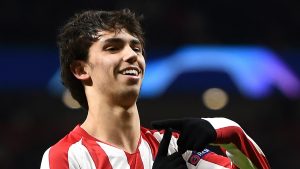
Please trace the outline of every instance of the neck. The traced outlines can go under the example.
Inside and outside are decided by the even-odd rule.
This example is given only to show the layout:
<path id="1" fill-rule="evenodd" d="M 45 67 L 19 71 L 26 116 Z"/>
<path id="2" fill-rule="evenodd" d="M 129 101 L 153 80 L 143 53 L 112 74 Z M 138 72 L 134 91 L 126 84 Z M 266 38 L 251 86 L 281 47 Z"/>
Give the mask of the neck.
<path id="1" fill-rule="evenodd" d="M 96 138 L 102 141 L 110 144 L 127 152 L 131 153 L 135 152 L 137 147 L 140 136 L 140 121 L 137 108 L 136 103 L 132 104 L 132 106 L 128 106 L 124 107 L 125 106 L 115 105 L 109 104 L 103 100 L 96 103 L 95 104 L 95 100 L 90 102 L 89 109 L 87 117 L 81 127 L 91 135 Z"/>

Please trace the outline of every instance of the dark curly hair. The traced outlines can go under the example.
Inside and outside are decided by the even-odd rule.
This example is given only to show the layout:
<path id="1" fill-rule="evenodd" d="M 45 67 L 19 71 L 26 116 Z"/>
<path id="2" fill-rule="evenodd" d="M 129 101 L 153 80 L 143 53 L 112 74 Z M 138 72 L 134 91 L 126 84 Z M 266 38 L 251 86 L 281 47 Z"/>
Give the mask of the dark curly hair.
<path id="1" fill-rule="evenodd" d="M 88 105 L 87 100 L 82 82 L 76 78 L 71 71 L 70 67 L 71 63 L 75 60 L 80 60 L 87 61 L 89 53 L 89 49 L 92 44 L 98 40 L 98 35 L 99 31 L 120 31 L 121 29 L 125 29 L 132 35 L 138 38 L 142 44 L 144 54 L 144 37 L 140 22 L 141 18 L 140 16 L 137 17 L 134 12 L 133 12 L 128 9 L 123 9 L 116 11 L 100 11 L 90 10 L 75 14 L 62 28 L 58 37 L 58 43 L 60 54 L 61 77 L 63 85 L 70 90 L 72 97 L 79 102 L 79 103 L 84 109 L 88 110 Z"/>

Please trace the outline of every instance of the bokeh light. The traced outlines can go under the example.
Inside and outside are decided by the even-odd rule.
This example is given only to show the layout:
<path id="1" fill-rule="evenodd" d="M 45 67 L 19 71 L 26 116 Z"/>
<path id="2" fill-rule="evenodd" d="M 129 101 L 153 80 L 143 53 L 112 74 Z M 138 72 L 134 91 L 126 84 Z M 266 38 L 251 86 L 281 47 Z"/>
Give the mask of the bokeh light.
<path id="1" fill-rule="evenodd" d="M 205 106 L 210 109 L 215 110 L 219 110 L 226 106 L 226 105 L 228 102 L 228 98 L 227 93 L 223 90 L 219 88 L 211 88 L 207 90 L 206 90 L 203 95 L 203 101 Z"/>

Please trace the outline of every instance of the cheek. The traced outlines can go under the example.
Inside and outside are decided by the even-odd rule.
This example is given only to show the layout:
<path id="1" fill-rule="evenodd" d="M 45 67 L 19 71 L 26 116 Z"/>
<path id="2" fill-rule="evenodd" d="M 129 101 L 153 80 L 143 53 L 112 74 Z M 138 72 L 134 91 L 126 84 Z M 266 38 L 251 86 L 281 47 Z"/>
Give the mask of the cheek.
<path id="1" fill-rule="evenodd" d="M 140 65 L 144 70 L 145 72 L 146 64 L 145 59 L 146 58 L 142 57 L 139 59 L 139 63 Z"/>
<path id="2" fill-rule="evenodd" d="M 105 72 L 107 76 L 114 75 L 116 72 L 118 68 L 118 61 L 116 59 L 112 59 L 111 57 L 107 58 L 102 58 L 102 59 L 97 61 L 97 64 L 99 68 L 104 74 Z"/>
<path id="3" fill-rule="evenodd" d="M 146 68 L 146 63 L 145 59 L 142 59 L 141 64 L 141 68 L 142 66 L 144 70 L 144 74 L 145 74 Z"/>

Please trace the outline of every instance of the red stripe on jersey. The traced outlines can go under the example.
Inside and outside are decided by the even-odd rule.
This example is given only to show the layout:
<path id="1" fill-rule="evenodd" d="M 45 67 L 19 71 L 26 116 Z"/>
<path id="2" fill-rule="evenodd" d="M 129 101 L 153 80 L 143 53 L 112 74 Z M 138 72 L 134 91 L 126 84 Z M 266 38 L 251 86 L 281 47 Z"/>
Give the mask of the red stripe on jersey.
<path id="1" fill-rule="evenodd" d="M 150 147 L 152 153 L 152 157 L 153 159 L 155 158 L 158 151 L 159 143 L 153 135 L 154 131 L 149 130 L 145 128 L 141 127 L 141 132 L 142 130 L 141 134 L 142 138 L 147 142 Z"/>
<path id="2" fill-rule="evenodd" d="M 144 167 L 141 157 L 139 150 L 138 149 L 135 153 L 131 154 L 130 154 L 126 152 L 125 152 L 127 159 L 129 166 L 130 164 L 130 169 L 144 169 Z"/>
<path id="3" fill-rule="evenodd" d="M 93 160 L 96 167 L 96 169 L 112 169 L 112 167 L 108 158 L 108 157 L 102 148 L 97 144 L 95 140 L 82 139 L 82 143 L 87 149 Z"/>
<path id="4" fill-rule="evenodd" d="M 256 167 L 262 169 L 269 169 L 270 167 L 265 157 L 261 154 L 260 153 L 253 144 L 247 137 L 244 132 L 240 127 L 233 126 L 229 126 L 229 127 L 220 128 L 216 130 L 217 132 L 217 140 L 216 142 L 220 144 L 227 144 L 232 143 L 237 146 L 238 149 L 246 156 L 247 156 Z"/>
<path id="5" fill-rule="evenodd" d="M 49 163 L 50 169 L 67 169 L 69 168 L 68 159 L 68 151 L 70 147 L 73 143 L 75 143 L 81 139 L 73 137 L 71 136 L 73 135 L 69 134 L 62 139 L 56 144 L 50 148 L 49 157 Z"/>
<path id="6" fill-rule="evenodd" d="M 55 146 L 51 147 L 49 154 L 49 165 L 51 169 L 67 169 L 69 168 L 68 161 L 68 155 L 67 153 L 70 146 L 71 145 L 58 146 L 60 147 L 53 145 Z M 64 153 L 61 153 L 62 152 Z"/>

